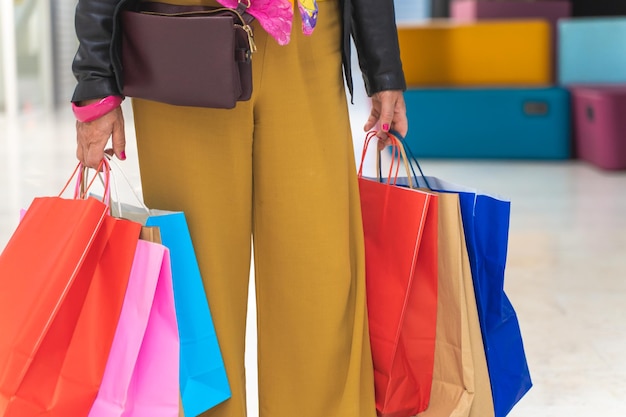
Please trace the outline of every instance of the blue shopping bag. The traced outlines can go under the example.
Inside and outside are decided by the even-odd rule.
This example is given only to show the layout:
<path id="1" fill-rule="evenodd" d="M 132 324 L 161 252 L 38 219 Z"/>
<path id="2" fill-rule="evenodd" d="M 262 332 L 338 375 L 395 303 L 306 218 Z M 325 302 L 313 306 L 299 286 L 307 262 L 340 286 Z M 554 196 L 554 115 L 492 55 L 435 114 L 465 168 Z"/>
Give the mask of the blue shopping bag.
<path id="1" fill-rule="evenodd" d="M 493 397 L 495 417 L 505 417 L 519 401 L 533 386 L 526 358 L 519 322 L 513 306 L 504 290 L 505 271 L 508 243 L 510 212 L 510 201 L 494 195 L 490 195 L 475 189 L 447 182 L 436 177 L 424 176 L 419 164 L 404 141 L 400 138 L 411 160 L 415 162 L 420 172 L 419 176 L 413 171 L 414 183 L 419 187 L 428 188 L 436 192 L 450 192 L 459 194 L 461 214 L 474 287 Z M 407 177 L 397 179 L 397 185 L 408 185 Z"/>
<path id="2" fill-rule="evenodd" d="M 524 349 L 520 326 L 515 310 L 504 290 L 505 267 L 507 254 L 510 211 L 510 202 L 497 196 L 488 195 L 476 190 L 446 182 L 435 177 L 418 178 L 417 184 L 426 188 L 426 180 L 433 191 L 458 193 L 459 197 L 466 244 L 468 251 L 478 310 L 494 403 L 495 417 L 505 417 L 514 406 L 533 386 Z M 399 178 L 398 181 L 401 185 L 407 179 Z"/>
<path id="3" fill-rule="evenodd" d="M 180 349 L 180 385 L 183 409 L 186 417 L 195 417 L 229 398 L 231 393 L 221 353 L 204 289 L 195 253 L 184 213 L 150 210 L 151 214 L 146 221 L 146 226 L 159 226 L 162 242 L 170 251 L 175 304 L 181 344 Z"/>
<path id="4" fill-rule="evenodd" d="M 513 306 L 504 291 L 505 268 L 507 253 L 510 212 L 510 202 L 474 191 L 459 192 L 464 230 L 473 278 L 481 328 L 491 383 L 496 417 L 505 417 L 532 386 L 529 370 L 526 359 L 519 322 Z M 451 186 L 446 186 L 442 191 L 461 191 Z"/>

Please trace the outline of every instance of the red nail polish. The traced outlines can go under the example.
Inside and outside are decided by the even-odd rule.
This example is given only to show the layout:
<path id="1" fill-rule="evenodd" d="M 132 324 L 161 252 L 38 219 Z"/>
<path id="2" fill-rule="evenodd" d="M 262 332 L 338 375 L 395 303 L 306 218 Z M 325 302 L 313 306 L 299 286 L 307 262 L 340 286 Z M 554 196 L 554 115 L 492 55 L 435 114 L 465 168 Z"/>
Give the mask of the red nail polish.
<path id="1" fill-rule="evenodd" d="M 383 131 L 388 131 L 389 129 L 389 124 L 384 123 L 382 127 Z"/>
<path id="2" fill-rule="evenodd" d="M 126 156 L 125 151 L 122 151 L 120 155 L 121 159 L 122 160 L 126 160 Z"/>

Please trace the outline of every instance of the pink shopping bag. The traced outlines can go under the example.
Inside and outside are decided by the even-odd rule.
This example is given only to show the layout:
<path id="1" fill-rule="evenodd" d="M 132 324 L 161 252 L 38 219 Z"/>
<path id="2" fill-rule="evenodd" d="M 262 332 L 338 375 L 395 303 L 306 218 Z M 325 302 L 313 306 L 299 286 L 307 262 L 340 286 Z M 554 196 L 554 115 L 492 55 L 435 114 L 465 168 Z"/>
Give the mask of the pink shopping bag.
<path id="1" fill-rule="evenodd" d="M 169 250 L 162 245 L 140 240 L 137 249 L 122 312 L 100 390 L 88 417 L 177 417 L 179 409 L 179 388 L 178 384 L 179 364 L 179 340 L 174 303 Z"/>

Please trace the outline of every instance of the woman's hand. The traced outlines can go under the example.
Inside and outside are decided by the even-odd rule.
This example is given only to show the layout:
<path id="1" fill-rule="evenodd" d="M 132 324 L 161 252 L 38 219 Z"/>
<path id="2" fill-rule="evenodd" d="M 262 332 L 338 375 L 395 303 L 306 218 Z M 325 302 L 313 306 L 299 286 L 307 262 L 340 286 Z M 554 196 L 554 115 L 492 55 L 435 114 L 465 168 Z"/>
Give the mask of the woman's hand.
<path id="1" fill-rule="evenodd" d="M 404 137 L 408 131 L 408 122 L 406 114 L 406 107 L 402 90 L 389 90 L 376 93 L 371 97 L 372 107 L 370 115 L 364 127 L 364 131 L 368 131 L 378 125 L 379 149 L 391 144 L 390 141 L 385 133 L 392 129 L 396 131 Z"/>
<path id="2" fill-rule="evenodd" d="M 124 120 L 121 106 L 117 108 L 97 119 L 86 123 L 77 121 L 76 125 L 77 135 L 77 157 L 82 164 L 91 168 L 97 169 L 104 156 L 106 146 L 110 137 L 112 139 L 112 149 L 107 149 L 106 152 L 115 154 L 118 159 L 122 160 L 126 160 L 125 149 L 125 141 Z M 90 104 L 90 101 L 85 101 L 83 105 Z"/>

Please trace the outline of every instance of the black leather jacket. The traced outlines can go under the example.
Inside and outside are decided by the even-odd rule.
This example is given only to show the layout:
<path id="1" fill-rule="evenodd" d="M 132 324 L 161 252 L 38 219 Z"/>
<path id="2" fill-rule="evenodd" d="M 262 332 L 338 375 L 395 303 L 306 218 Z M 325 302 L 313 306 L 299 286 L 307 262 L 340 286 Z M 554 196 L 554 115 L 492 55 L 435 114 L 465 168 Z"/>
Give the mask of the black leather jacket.
<path id="1" fill-rule="evenodd" d="M 354 90 L 350 62 L 350 34 L 354 39 L 367 92 L 370 96 L 377 92 L 387 90 L 404 90 L 406 87 L 400 59 L 394 12 L 393 0 L 339 0 L 343 16 L 342 56 L 344 73 L 350 93 Z M 75 25 L 79 43 L 79 47 L 72 65 L 73 72 L 78 82 L 72 100 L 74 102 L 114 95 L 121 95 L 123 83 L 119 47 L 119 25 L 114 18 L 120 8 L 130 0 L 79 0 L 75 16 Z"/>

